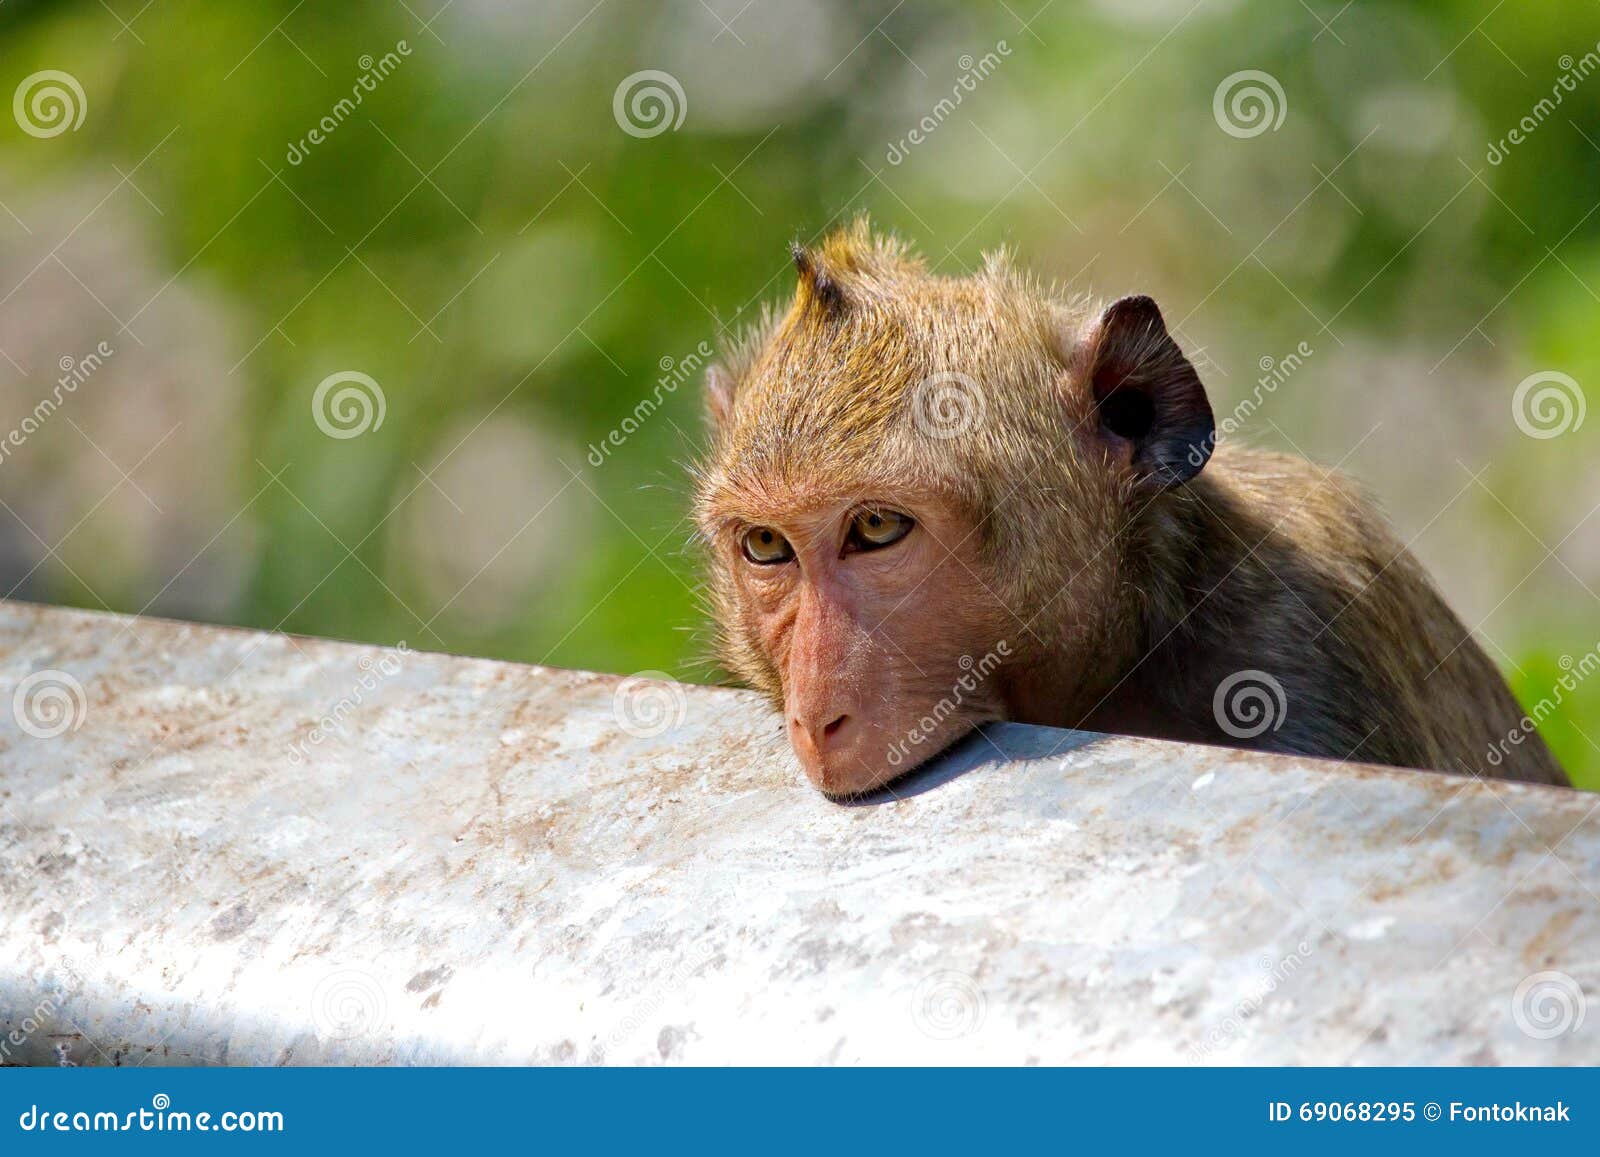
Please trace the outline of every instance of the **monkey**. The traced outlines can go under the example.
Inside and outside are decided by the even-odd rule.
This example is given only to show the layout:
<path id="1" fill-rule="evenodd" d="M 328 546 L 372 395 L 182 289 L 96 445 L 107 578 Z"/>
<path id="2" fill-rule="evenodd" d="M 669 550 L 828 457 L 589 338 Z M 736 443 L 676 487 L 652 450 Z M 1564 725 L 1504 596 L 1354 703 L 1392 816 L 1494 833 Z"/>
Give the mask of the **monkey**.
<path id="1" fill-rule="evenodd" d="M 695 531 L 708 560 L 707 594 L 722 668 L 772 700 L 807 779 L 829 796 L 851 797 L 880 788 L 988 723 L 1002 720 L 1558 785 L 1569 782 L 1496 668 L 1371 501 L 1350 479 L 1298 457 L 1220 440 L 1206 390 L 1149 296 L 1125 296 L 1103 305 L 1041 283 L 1002 249 L 969 276 L 935 276 L 909 246 L 861 218 L 810 247 L 792 246 L 798 284 L 786 310 L 770 306 L 706 370 L 707 450 L 691 467 Z"/>

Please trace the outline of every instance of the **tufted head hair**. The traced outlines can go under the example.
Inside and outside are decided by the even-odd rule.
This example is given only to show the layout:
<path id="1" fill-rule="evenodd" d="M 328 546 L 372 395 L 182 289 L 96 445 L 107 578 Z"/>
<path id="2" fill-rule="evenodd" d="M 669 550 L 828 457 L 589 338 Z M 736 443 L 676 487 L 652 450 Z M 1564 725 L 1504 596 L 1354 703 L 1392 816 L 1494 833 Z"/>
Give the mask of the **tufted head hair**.
<path id="1" fill-rule="evenodd" d="M 1171 462 L 1180 450 L 1142 429 L 1108 433 L 1101 420 L 1108 396 L 1150 398 L 1150 421 L 1177 433 L 1183 451 L 1211 425 L 1202 390 L 1148 298 L 1124 298 L 1102 313 L 1017 271 L 1004 251 L 988 255 L 981 269 L 969 276 L 937 276 L 898 239 L 874 233 L 864 217 L 812 247 L 791 247 L 798 283 L 786 310 L 768 309 L 707 374 L 710 449 L 696 470 L 696 516 L 703 535 L 710 543 L 739 527 L 852 501 L 936 502 L 972 527 L 977 547 L 1010 587 L 994 595 L 1010 605 L 1038 605 L 1046 588 L 1062 581 L 1057 565 L 1041 566 L 1034 543 L 1053 542 L 1064 565 L 1091 558 L 1108 539 L 1133 487 L 1182 482 Z M 748 681 L 770 688 L 772 680 L 735 640 L 723 642 L 724 660 Z"/>

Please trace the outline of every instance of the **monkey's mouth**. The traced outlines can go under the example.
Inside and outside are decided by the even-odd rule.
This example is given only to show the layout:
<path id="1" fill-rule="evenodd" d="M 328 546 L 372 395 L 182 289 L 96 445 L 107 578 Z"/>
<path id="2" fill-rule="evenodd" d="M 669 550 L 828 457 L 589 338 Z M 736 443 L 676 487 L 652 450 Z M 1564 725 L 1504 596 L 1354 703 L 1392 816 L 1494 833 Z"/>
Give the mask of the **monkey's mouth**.
<path id="1" fill-rule="evenodd" d="M 945 719 L 943 726 L 932 732 L 910 729 L 888 743 L 844 752 L 818 760 L 800 759 L 808 778 L 825 796 L 837 803 L 869 802 L 881 797 L 894 798 L 898 788 L 932 769 L 954 749 L 972 737 L 987 723 L 1000 721 L 1003 717 L 998 712 L 987 712 L 967 719 Z"/>

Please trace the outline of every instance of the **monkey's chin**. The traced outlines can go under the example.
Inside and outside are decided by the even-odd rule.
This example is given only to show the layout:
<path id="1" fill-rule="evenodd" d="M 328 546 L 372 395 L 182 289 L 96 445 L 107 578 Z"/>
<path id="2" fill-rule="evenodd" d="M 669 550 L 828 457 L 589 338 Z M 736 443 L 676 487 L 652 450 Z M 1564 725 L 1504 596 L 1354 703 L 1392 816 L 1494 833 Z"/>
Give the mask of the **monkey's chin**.
<path id="1" fill-rule="evenodd" d="M 831 775 L 806 773 L 813 786 L 829 799 L 836 802 L 848 802 L 888 786 L 910 772 L 910 768 L 892 768 L 873 774 L 845 774 Z"/>
<path id="2" fill-rule="evenodd" d="M 837 756 L 817 762 L 801 759 L 803 770 L 811 784 L 831 800 L 847 802 L 888 787 L 926 766 L 975 731 L 984 720 L 975 720 L 951 728 L 915 746 L 908 744 L 884 748 L 880 758 L 868 760 L 859 752 L 841 752 Z"/>

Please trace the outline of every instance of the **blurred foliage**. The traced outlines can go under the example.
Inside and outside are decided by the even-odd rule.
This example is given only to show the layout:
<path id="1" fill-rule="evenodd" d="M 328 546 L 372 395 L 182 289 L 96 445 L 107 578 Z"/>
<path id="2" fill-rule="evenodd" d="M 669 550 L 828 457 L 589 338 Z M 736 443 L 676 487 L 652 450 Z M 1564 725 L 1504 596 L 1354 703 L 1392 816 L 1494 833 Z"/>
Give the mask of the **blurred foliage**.
<path id="1" fill-rule="evenodd" d="M 961 272 L 1003 242 L 1041 272 L 1095 293 L 1152 292 L 1202 363 L 1220 415 L 1256 390 L 1261 366 L 1306 342 L 1315 352 L 1244 423 L 1239 436 L 1339 465 L 1370 486 L 1530 705 L 1600 639 L 1600 476 L 1592 469 L 1599 421 L 1547 440 L 1524 435 L 1511 418 L 1515 386 L 1537 370 L 1600 384 L 1600 76 L 1585 76 L 1495 165 L 1488 154 L 1600 39 L 1600 9 L 1552 0 L 1517 5 L 1147 0 L 1031 5 L 744 0 L 210 4 L 194 0 L 10 3 L 0 7 L 4 92 L 40 69 L 68 71 L 87 94 L 82 128 L 43 140 L 0 125 L 0 397 L 13 424 L 50 385 L 57 362 L 107 339 L 119 350 L 51 423 L 0 466 L 2 571 L 15 595 L 582 667 L 707 677 L 680 465 L 699 437 L 698 375 L 596 467 L 588 455 L 677 364 L 789 288 L 784 245 L 861 210 L 912 239 L 941 271 Z M 317 383 L 347 369 L 372 375 L 385 392 L 384 424 L 355 439 L 327 438 L 310 416 Z M 686 94 L 682 127 L 647 138 L 621 131 L 612 98 L 625 77 L 647 68 L 671 73 Z M 1212 100 L 1224 78 L 1250 68 L 1280 81 L 1286 106 L 1280 127 L 1244 138 L 1221 131 Z M 1561 759 L 1589 786 L 1600 786 L 1600 687 L 1582 686 L 1544 729 Z M 306 136 L 402 40 L 410 51 L 319 144 Z M 893 164 L 893 148 L 1002 43 L 999 62 Z"/>

